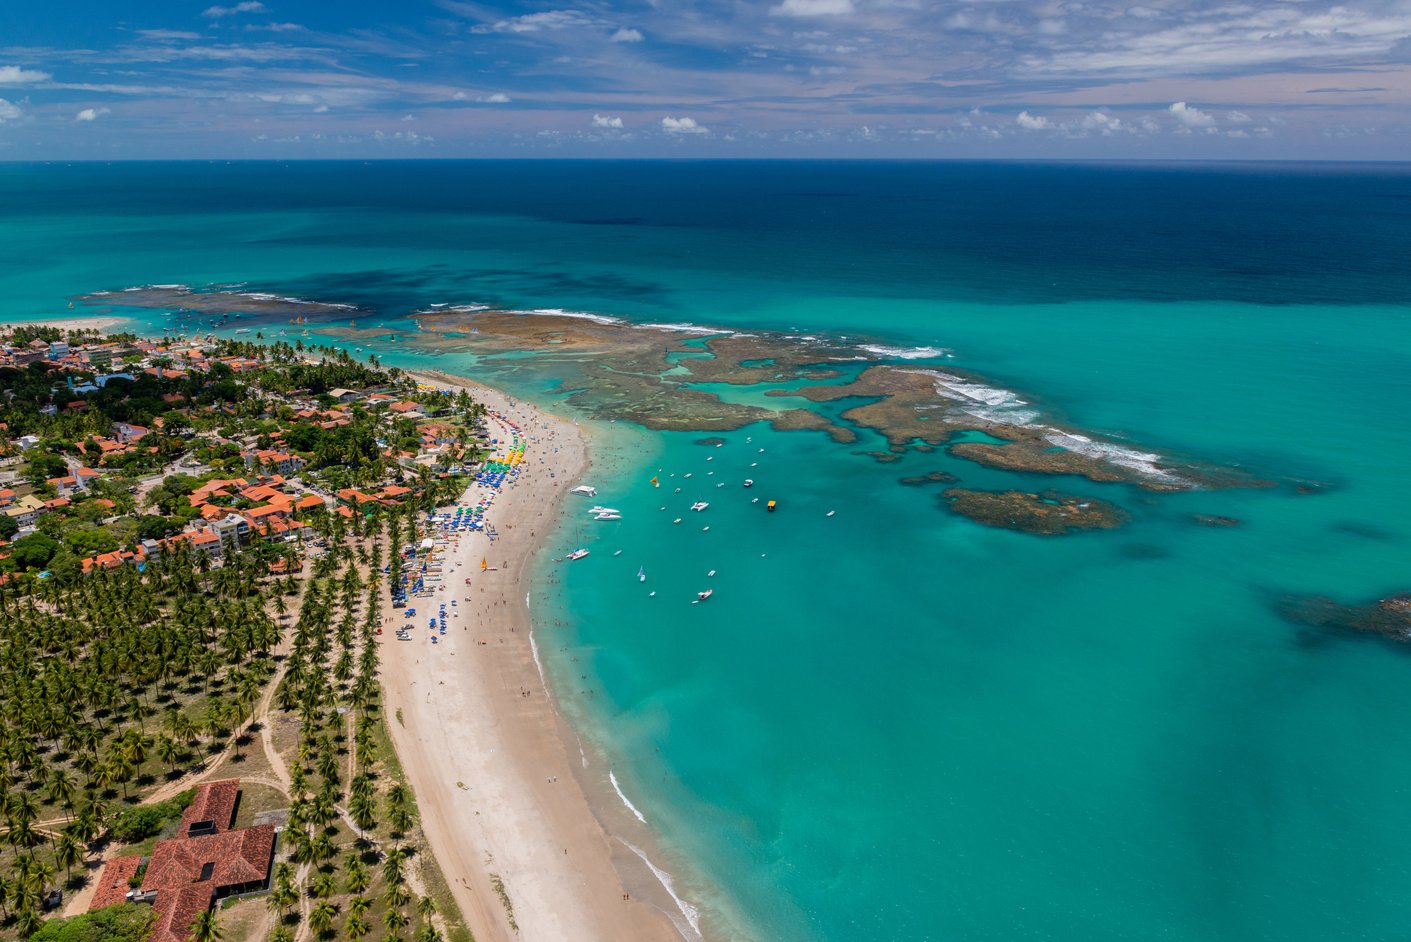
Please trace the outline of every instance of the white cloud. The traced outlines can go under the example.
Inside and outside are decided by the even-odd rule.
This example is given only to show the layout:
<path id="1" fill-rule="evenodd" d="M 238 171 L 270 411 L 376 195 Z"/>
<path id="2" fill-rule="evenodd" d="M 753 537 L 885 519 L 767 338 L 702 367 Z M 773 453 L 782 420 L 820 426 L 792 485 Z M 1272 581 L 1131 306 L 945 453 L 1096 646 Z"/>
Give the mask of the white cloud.
<path id="1" fill-rule="evenodd" d="M 668 116 L 661 119 L 661 126 L 666 133 L 679 135 L 684 134 L 709 134 L 709 129 L 698 124 L 695 119 L 688 117 L 677 118 Z"/>
<path id="2" fill-rule="evenodd" d="M 1040 130 L 1052 128 L 1051 122 L 1046 118 L 1041 116 L 1032 116 L 1026 111 L 1021 111 L 1016 120 L 1020 127 L 1029 130 Z"/>
<path id="3" fill-rule="evenodd" d="M 258 0 L 244 0 L 230 7 L 212 6 L 206 9 L 201 15 L 207 18 L 218 19 L 238 14 L 264 12 L 266 8 L 263 3 Z"/>
<path id="4" fill-rule="evenodd" d="M 784 0 L 781 4 L 772 8 L 772 12 L 779 15 L 802 17 L 847 15 L 854 12 L 853 0 Z"/>
<path id="5" fill-rule="evenodd" d="M 483 96 L 476 99 L 479 103 L 507 103 L 511 102 L 511 98 L 507 95 L 503 93 L 495 93 L 488 96 Z"/>
<path id="6" fill-rule="evenodd" d="M 534 13 L 497 21 L 489 25 L 476 27 L 474 32 L 491 32 L 526 33 L 547 30 L 557 30 L 578 27 L 589 27 L 595 25 L 593 18 L 579 11 L 573 10 L 552 10 L 539 13 Z"/>
<path id="7" fill-rule="evenodd" d="M 42 71 L 25 69 L 17 66 L 0 66 L 0 85 L 16 85 L 29 84 L 46 81 L 51 78 L 50 74 Z"/>
<path id="8" fill-rule="evenodd" d="M 1095 130 L 1104 135 L 1110 135 L 1127 129 L 1122 120 L 1100 111 L 1094 111 L 1085 116 L 1080 122 L 1080 127 L 1086 130 Z"/>
<path id="9" fill-rule="evenodd" d="M 156 41 L 196 41 L 202 38 L 200 34 L 194 32 L 162 29 L 144 29 L 136 31 L 144 38 Z"/>
<path id="10" fill-rule="evenodd" d="M 1247 124 L 1252 122 L 1252 118 L 1248 114 L 1238 111 L 1229 111 L 1226 117 L 1230 123 L 1239 124 Z"/>
<path id="11" fill-rule="evenodd" d="M 110 113 L 110 109 L 103 107 L 98 108 L 84 108 L 75 115 L 75 120 L 79 122 L 92 122 L 102 115 Z"/>
<path id="12" fill-rule="evenodd" d="M 302 25 L 290 22 L 277 22 L 265 24 L 250 24 L 245 27 L 245 31 L 265 31 L 278 33 L 283 32 L 289 32 L 304 31 L 306 28 Z"/>
<path id="13" fill-rule="evenodd" d="M 622 119 L 619 117 L 594 114 L 592 120 L 592 126 L 596 128 L 617 129 L 622 129 L 624 126 Z"/>
<path id="14" fill-rule="evenodd" d="M 1185 128 L 1213 128 L 1216 122 L 1213 116 L 1181 101 L 1170 105 L 1168 110 Z"/>
<path id="15" fill-rule="evenodd" d="M 0 98 L 0 123 L 10 120 L 14 120 L 20 118 L 23 114 L 20 108 L 5 99 Z"/>
<path id="16" fill-rule="evenodd" d="M 644 41 L 644 36 L 639 30 L 631 28 L 619 28 L 610 37 L 610 42 L 621 43 L 633 43 Z"/>

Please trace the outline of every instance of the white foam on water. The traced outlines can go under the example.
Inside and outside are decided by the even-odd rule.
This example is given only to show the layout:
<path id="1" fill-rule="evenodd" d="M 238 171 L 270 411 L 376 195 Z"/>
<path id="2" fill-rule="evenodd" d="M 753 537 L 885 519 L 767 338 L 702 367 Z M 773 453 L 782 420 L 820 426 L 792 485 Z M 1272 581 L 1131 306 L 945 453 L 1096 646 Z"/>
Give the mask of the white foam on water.
<path id="1" fill-rule="evenodd" d="M 646 824 L 646 819 L 638 809 L 626 796 L 622 790 L 618 781 L 614 773 L 610 768 L 609 773 L 609 778 L 613 788 L 620 799 L 623 803 L 641 823 Z"/>
<path id="2" fill-rule="evenodd" d="M 1046 441 L 1053 445 L 1169 484 L 1186 486 L 1190 483 L 1179 475 L 1157 464 L 1163 457 L 1156 453 L 1143 452 L 1111 442 L 1096 441 L 1083 435 L 1044 424 L 1038 421 L 1041 413 L 1028 407 L 1029 403 L 1012 391 L 973 382 L 940 371 L 928 370 L 909 370 L 908 372 L 933 377 L 938 395 L 960 405 L 953 407 L 962 413 L 987 422 L 1022 426 L 1041 430 Z"/>
<path id="3" fill-rule="evenodd" d="M 936 358 L 948 355 L 948 351 L 942 348 L 926 346 L 910 348 L 870 344 L 859 345 L 859 349 L 880 356 L 901 359 L 925 359 Z"/>
<path id="4" fill-rule="evenodd" d="M 1053 429 L 1045 433 L 1045 439 L 1058 447 L 1104 461 L 1117 466 L 1124 467 L 1150 477 L 1172 483 L 1186 483 L 1183 478 L 1156 464 L 1161 458 L 1160 454 L 1142 452 L 1112 443 L 1094 441 L 1079 434 Z"/>
<path id="5" fill-rule="evenodd" d="M 646 864 L 674 901 L 690 928 L 692 937 L 697 940 L 703 939 L 699 926 L 699 912 L 696 908 L 676 894 L 673 880 L 670 874 L 664 870 L 656 866 L 642 850 L 628 841 L 618 838 Z M 678 929 L 683 928 L 678 925 Z"/>
<path id="6" fill-rule="evenodd" d="M 637 326 L 647 329 L 712 336 L 717 335 L 732 335 L 733 331 L 722 328 L 713 328 L 690 324 L 664 323 L 645 323 Z"/>
<path id="7" fill-rule="evenodd" d="M 547 691 L 547 683 L 537 644 L 532 628 L 529 633 L 529 638 L 532 656 L 542 684 Z"/>
<path id="8" fill-rule="evenodd" d="M 475 303 L 467 304 L 453 305 L 449 307 L 450 310 L 462 313 L 472 313 L 491 309 L 490 305 Z M 432 307 L 444 307 L 447 305 L 432 305 Z"/>
<path id="9" fill-rule="evenodd" d="M 604 315 L 560 309 L 535 309 L 519 312 L 524 314 L 542 316 L 555 316 L 582 319 L 601 324 L 613 324 L 622 323 L 621 319 Z"/>
<path id="10" fill-rule="evenodd" d="M 189 291 L 189 286 L 182 284 L 154 284 L 154 285 L 147 286 L 153 289 Z M 139 290 L 137 289 L 125 289 L 128 290 Z"/>

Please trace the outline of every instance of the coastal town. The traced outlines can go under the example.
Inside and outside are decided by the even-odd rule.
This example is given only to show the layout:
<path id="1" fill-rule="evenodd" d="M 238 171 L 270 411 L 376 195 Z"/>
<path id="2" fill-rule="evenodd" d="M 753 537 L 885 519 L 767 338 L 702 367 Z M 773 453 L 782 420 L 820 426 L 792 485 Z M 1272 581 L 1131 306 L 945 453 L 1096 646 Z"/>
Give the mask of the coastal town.
<path id="1" fill-rule="evenodd" d="M 0 338 L 0 635 L 11 680 L 0 699 L 13 721 L 0 732 L 4 841 L 0 848 L 0 938 L 171 942 L 359 937 L 437 941 L 470 939 L 447 881 L 426 849 L 415 800 L 390 745 L 377 677 L 388 576 L 426 511 L 462 492 L 488 451 L 481 403 L 337 353 L 213 342 L 175 344 L 51 327 L 16 327 Z"/>
<path id="2" fill-rule="evenodd" d="M 151 340 L 73 322 L 12 326 L 0 338 L 0 649 L 15 683 L 0 688 L 0 708 L 18 720 L 0 731 L 0 937 L 55 942 L 302 942 L 337 938 L 424 942 L 553 938 L 671 940 L 695 936 L 694 917 L 645 855 L 652 839 L 637 817 L 612 823 L 634 852 L 624 859 L 575 773 L 587 768 L 581 744 L 571 753 L 539 662 L 525 601 L 536 557 L 562 500 L 588 466 L 578 425 L 458 376 L 405 373 L 330 347 L 220 340 Z"/>

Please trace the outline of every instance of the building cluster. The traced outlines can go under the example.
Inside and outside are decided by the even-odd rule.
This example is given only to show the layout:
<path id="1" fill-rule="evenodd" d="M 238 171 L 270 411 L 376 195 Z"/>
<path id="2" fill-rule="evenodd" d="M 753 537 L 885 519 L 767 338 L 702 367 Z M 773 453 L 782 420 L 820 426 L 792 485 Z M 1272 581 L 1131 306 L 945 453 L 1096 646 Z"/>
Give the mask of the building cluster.
<path id="1" fill-rule="evenodd" d="M 176 837 L 156 842 L 150 856 L 133 855 L 109 858 L 99 876 L 90 911 L 125 902 L 150 903 L 156 914 L 147 942 L 187 942 L 192 926 L 202 913 L 226 897 L 264 890 L 269 884 L 278 833 L 273 823 L 235 829 L 241 794 L 239 779 L 231 779 L 198 785 L 193 801 L 184 811 Z"/>
<path id="2" fill-rule="evenodd" d="M 344 488 L 333 494 L 298 480 L 309 459 L 284 442 L 295 426 L 308 423 L 332 431 L 372 417 L 381 431 L 374 432 L 388 468 L 412 472 L 457 470 L 473 461 L 478 449 L 462 427 L 441 417 L 451 413 L 449 396 L 425 386 L 410 399 L 405 388 L 333 389 L 320 395 L 306 390 L 275 393 L 248 386 L 265 408 L 258 421 L 277 420 L 278 431 L 225 438 L 200 419 L 236 417 L 232 405 L 193 403 L 184 392 L 165 384 L 162 398 L 171 411 L 137 423 L 120 421 L 70 443 L 62 457 L 68 469 L 36 487 L 21 474 L 42 443 L 36 435 L 10 436 L 0 423 L 0 512 L 14 521 L 12 541 L 34 531 L 45 513 L 85 511 L 85 519 L 112 518 L 114 502 L 95 490 L 96 483 L 112 479 L 133 493 L 137 467 L 162 475 L 177 469 L 200 476 L 232 472 L 228 459 L 211 469 L 188 457 L 178 466 L 173 459 L 206 448 L 229 448 L 245 467 L 242 477 L 206 479 L 191 495 L 184 531 L 162 539 L 146 539 L 80 560 L 84 573 L 141 563 L 183 544 L 218 561 L 236 547 L 258 541 L 296 541 L 312 513 L 323 510 L 348 517 L 371 506 L 394 506 L 418 491 L 395 480 L 402 472 L 390 474 L 379 484 Z M 54 381 L 52 401 L 40 410 L 51 416 L 89 411 L 92 394 L 119 380 L 134 381 L 145 375 L 160 379 L 187 380 L 222 364 L 235 374 L 276 367 L 253 358 L 225 354 L 218 343 L 90 340 L 76 340 L 0 344 L 0 368 L 43 362 Z M 184 413 L 190 421 L 167 426 L 172 411 Z M 414 440 L 402 419 L 414 423 Z"/>

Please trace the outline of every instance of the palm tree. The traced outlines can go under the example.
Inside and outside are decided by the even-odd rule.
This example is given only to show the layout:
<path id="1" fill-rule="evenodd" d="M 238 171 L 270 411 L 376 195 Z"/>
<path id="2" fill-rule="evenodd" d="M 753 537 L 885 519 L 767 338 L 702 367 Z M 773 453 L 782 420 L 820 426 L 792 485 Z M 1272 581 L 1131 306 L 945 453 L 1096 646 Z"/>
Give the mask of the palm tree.
<path id="1" fill-rule="evenodd" d="M 351 940 L 357 940 L 367 935 L 371 930 L 370 924 L 363 916 L 354 914 L 349 916 L 344 926 L 344 933 L 347 938 Z"/>
<path id="2" fill-rule="evenodd" d="M 383 923 L 389 932 L 389 934 L 395 934 L 408 925 L 411 919 L 400 910 L 395 908 L 390 908 L 385 911 L 383 918 Z"/>
<path id="3" fill-rule="evenodd" d="M 432 925 L 427 923 L 420 929 L 416 935 L 416 942 L 444 942 L 441 932 Z"/>
<path id="4" fill-rule="evenodd" d="M 316 932 L 321 935 L 329 934 L 337 911 L 331 902 L 325 899 L 320 901 L 309 913 L 309 925 Z"/>
<path id="5" fill-rule="evenodd" d="M 214 909 L 206 909 L 200 914 L 192 925 L 187 938 L 192 942 L 219 942 L 224 936 L 223 929 L 218 925 Z"/>
<path id="6" fill-rule="evenodd" d="M 182 754 L 181 746 L 170 736 L 163 734 L 157 737 L 155 743 L 155 753 L 158 759 L 169 764 L 171 771 L 175 772 L 177 763 Z"/>
<path id="7" fill-rule="evenodd" d="M 417 900 L 416 909 L 419 915 L 425 920 L 429 920 L 436 911 L 436 905 L 434 900 L 428 896 L 422 896 Z"/>
<path id="8" fill-rule="evenodd" d="M 67 876 L 71 877 L 73 866 L 82 862 L 84 855 L 84 849 L 71 834 L 64 833 L 55 844 L 55 861 L 57 865 L 65 868 Z"/>

